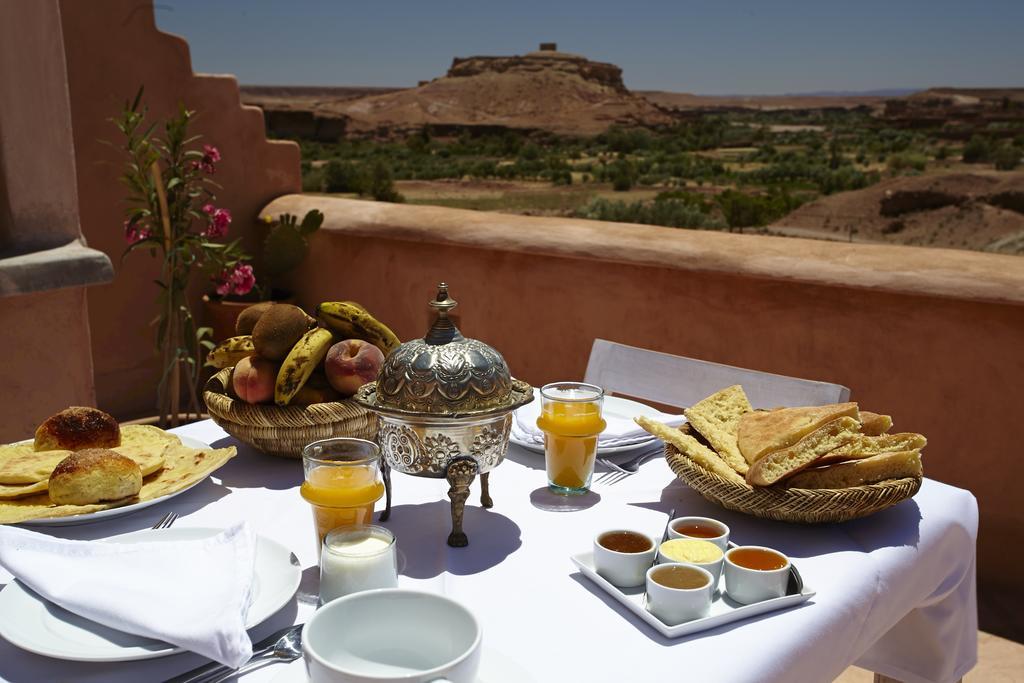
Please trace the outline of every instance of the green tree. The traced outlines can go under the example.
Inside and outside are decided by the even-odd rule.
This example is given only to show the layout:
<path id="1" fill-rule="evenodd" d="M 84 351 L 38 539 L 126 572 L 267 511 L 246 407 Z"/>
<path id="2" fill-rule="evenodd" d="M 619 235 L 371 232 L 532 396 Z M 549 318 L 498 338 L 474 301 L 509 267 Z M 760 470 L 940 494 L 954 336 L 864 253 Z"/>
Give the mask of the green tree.
<path id="1" fill-rule="evenodd" d="M 355 193 L 364 194 L 366 187 L 366 180 L 360 168 L 350 162 L 343 162 L 335 159 L 328 162 L 323 171 L 323 190 L 332 193 Z"/>
<path id="2" fill-rule="evenodd" d="M 1021 152 L 1018 148 L 1008 145 L 1004 145 L 997 149 L 992 156 L 993 161 L 997 170 L 1006 171 L 1014 170 L 1021 162 Z"/>
<path id="3" fill-rule="evenodd" d="M 391 169 L 387 164 L 380 160 L 373 163 L 371 170 L 369 184 L 367 191 L 375 200 L 379 201 L 399 203 L 404 202 L 404 197 L 396 190 Z"/>
<path id="4" fill-rule="evenodd" d="M 979 136 L 973 136 L 964 148 L 962 154 L 962 160 L 966 163 L 983 163 L 989 161 L 991 150 L 990 143 L 986 138 Z"/>

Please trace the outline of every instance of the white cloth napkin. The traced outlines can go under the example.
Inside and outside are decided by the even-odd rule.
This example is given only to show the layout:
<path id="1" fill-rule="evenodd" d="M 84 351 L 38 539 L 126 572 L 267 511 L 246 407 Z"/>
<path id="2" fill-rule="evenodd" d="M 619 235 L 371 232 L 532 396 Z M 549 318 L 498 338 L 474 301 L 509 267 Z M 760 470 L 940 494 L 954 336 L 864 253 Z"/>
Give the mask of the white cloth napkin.
<path id="1" fill-rule="evenodd" d="M 654 440 L 655 438 L 636 424 L 632 414 L 620 414 L 614 410 L 610 410 L 607 398 L 602 415 L 607 423 L 606 429 L 598 437 L 598 447 L 608 447 L 632 445 Z M 541 412 L 540 396 L 535 391 L 536 400 L 514 411 L 514 419 L 511 429 L 511 435 L 514 440 L 522 442 L 543 445 L 544 441 L 543 432 L 537 427 L 536 422 Z M 636 415 L 641 414 L 676 428 L 685 422 L 685 416 L 663 413 L 643 404 L 633 403 L 637 407 Z"/>
<path id="2" fill-rule="evenodd" d="M 256 547 L 256 535 L 245 521 L 211 537 L 191 540 L 152 541 L 132 543 L 66 540 L 19 528 L 0 526 L 0 565 L 42 597 L 74 613 L 114 629 L 166 642 L 190 650 L 235 669 L 252 656 L 252 644 L 244 624 L 253 594 Z"/>

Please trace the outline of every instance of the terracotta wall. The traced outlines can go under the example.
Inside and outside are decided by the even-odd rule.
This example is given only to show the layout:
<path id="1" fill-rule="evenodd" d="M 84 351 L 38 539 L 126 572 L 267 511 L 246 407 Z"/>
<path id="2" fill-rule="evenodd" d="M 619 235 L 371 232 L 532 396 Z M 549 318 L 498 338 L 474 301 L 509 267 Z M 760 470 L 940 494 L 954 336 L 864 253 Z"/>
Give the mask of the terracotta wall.
<path id="1" fill-rule="evenodd" d="M 215 178 L 222 186 L 217 203 L 230 209 L 234 216 L 232 235 L 252 233 L 258 210 L 272 197 L 301 188 L 298 146 L 290 142 L 267 142 L 260 109 L 240 106 L 237 82 L 230 76 L 193 75 L 186 41 L 156 30 L 151 2 L 136 0 L 106 0 L 99 2 L 64 0 L 60 3 L 69 82 L 82 230 L 90 245 L 111 255 L 117 273 L 114 283 L 89 290 L 89 304 L 98 405 L 122 418 L 155 413 L 156 386 L 160 370 L 150 321 L 155 317 L 157 288 L 152 281 L 159 275 L 158 262 L 142 252 L 120 261 L 125 245 L 122 230 L 125 189 L 117 180 L 124 157 L 116 150 L 104 145 L 101 140 L 117 141 L 119 133 L 108 121 L 142 85 L 151 114 L 164 119 L 182 102 L 199 113 L 193 129 L 221 150 L 223 157 Z M 198 308 L 203 283 L 198 284 L 193 298 Z"/>
<path id="2" fill-rule="evenodd" d="M 427 303 L 440 279 L 448 282 L 461 311 L 463 332 L 493 344 L 504 354 L 515 374 L 534 384 L 582 377 L 592 341 L 597 338 L 744 367 L 845 384 L 863 407 L 892 414 L 898 430 L 920 431 L 930 438 L 925 458 L 927 476 L 974 491 L 981 508 L 980 567 L 983 587 L 1004 589 L 1024 600 L 1018 572 L 1024 546 L 1024 513 L 1011 482 L 1024 481 L 1024 462 L 1014 426 L 1020 422 L 1020 388 L 1024 383 L 1024 259 L 909 247 L 876 247 L 564 220 L 549 220 L 299 196 L 279 199 L 270 206 L 275 211 L 317 206 L 328 214 L 299 288 L 305 306 L 327 299 L 356 299 L 393 327 L 402 340 L 422 336 L 426 329 Z M 705 259 L 680 257 L 680 253 L 715 255 Z"/>

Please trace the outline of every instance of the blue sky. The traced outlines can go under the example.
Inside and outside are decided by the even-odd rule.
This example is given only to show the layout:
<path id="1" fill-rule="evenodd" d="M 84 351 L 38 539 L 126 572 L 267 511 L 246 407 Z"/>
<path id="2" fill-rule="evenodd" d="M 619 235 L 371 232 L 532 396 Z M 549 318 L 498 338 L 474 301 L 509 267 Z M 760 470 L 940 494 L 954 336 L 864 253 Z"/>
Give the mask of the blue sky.
<path id="1" fill-rule="evenodd" d="M 540 41 L 557 41 L 560 49 L 621 66 L 628 87 L 708 94 L 773 94 L 829 90 L 861 90 L 942 85 L 973 86 L 1024 86 L 1024 0 L 815 0 L 545 0 L 465 1 L 443 0 L 156 0 L 157 26 L 189 40 L 195 71 L 236 74 L 242 84 L 360 85 L 407 86 L 444 74 L 454 56 L 520 54 L 533 50 Z"/>

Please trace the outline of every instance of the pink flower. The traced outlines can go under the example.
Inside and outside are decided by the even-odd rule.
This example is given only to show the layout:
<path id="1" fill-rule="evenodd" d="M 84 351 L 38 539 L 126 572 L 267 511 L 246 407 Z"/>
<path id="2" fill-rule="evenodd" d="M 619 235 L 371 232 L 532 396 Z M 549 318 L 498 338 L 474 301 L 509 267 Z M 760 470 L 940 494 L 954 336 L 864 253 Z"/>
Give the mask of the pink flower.
<path id="1" fill-rule="evenodd" d="M 218 149 L 214 146 L 210 145 L 203 145 L 203 155 L 201 159 L 192 163 L 192 167 L 199 169 L 209 174 L 215 173 L 215 164 L 221 161 L 222 156 Z"/>
<path id="2" fill-rule="evenodd" d="M 217 276 L 213 279 L 216 283 L 215 292 L 220 296 L 226 296 L 232 294 L 241 296 L 249 293 L 255 285 L 255 277 L 252 266 L 247 264 L 239 264 L 231 271 L 224 270 Z"/>
<path id="3" fill-rule="evenodd" d="M 235 294 L 240 295 L 248 294 L 252 290 L 256 283 L 253 269 L 251 265 L 246 264 L 237 266 L 231 278 Z"/>
<path id="4" fill-rule="evenodd" d="M 203 207 L 203 211 L 208 214 L 210 218 L 209 223 L 204 233 L 208 238 L 217 238 L 225 236 L 228 231 L 228 227 L 233 219 L 228 209 L 216 208 L 211 204 L 207 204 Z"/>
<path id="5" fill-rule="evenodd" d="M 129 244 L 133 244 L 149 238 L 151 234 L 150 230 L 146 227 L 137 223 L 133 223 L 130 219 L 124 222 L 124 233 L 125 239 Z"/>

